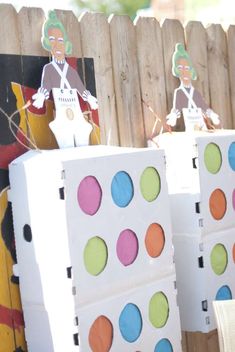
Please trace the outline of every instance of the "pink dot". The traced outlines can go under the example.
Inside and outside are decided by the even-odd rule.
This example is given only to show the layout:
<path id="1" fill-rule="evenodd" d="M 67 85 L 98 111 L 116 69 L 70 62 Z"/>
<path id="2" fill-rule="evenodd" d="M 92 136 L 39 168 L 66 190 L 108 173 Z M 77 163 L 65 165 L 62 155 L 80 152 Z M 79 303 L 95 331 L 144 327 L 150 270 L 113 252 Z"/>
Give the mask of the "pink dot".
<path id="1" fill-rule="evenodd" d="M 101 202 L 102 195 L 102 191 L 98 181 L 97 180 L 94 176 L 87 176 L 80 182 L 77 193 L 77 198 L 79 205 L 83 212 L 89 215 L 94 215 L 98 210 L 100 206 Z"/>
<path id="2" fill-rule="evenodd" d="M 117 255 L 121 263 L 125 266 L 127 266 L 133 263 L 137 256 L 138 252 L 138 240 L 136 235 L 132 230 L 128 229 L 127 229 L 123 231 L 122 231 L 119 236 L 116 247 Z"/>

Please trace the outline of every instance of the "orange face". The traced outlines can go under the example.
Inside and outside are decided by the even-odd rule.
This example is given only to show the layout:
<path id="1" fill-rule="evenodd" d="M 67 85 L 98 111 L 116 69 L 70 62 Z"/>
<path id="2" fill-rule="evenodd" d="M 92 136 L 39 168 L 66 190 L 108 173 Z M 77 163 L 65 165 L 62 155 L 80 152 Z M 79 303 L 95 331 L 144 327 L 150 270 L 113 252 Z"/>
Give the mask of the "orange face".
<path id="1" fill-rule="evenodd" d="M 182 81 L 185 86 L 189 86 L 191 83 L 192 78 L 191 71 L 190 63 L 186 60 L 188 59 L 180 58 L 177 63 L 177 67 L 179 71 L 179 77 L 181 81 Z"/>
<path id="2" fill-rule="evenodd" d="M 63 34 L 61 30 L 57 28 L 50 28 L 48 31 L 49 40 L 51 45 L 51 52 L 54 57 L 59 61 L 63 61 L 65 58 L 65 47 Z"/>

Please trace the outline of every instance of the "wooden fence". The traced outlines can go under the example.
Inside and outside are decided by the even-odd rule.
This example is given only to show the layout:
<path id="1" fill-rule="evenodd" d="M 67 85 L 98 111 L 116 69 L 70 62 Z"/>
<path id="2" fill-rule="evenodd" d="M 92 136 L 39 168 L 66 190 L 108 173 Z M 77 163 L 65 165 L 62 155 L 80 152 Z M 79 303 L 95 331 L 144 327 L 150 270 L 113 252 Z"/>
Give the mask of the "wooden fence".
<path id="1" fill-rule="evenodd" d="M 177 20 L 166 20 L 160 25 L 155 18 L 138 18 L 133 22 L 126 16 L 112 16 L 108 18 L 102 14 L 84 13 L 78 21 L 73 12 L 63 11 L 57 11 L 57 15 L 63 23 L 73 44 L 73 56 L 78 58 L 87 57 L 94 59 L 95 75 L 97 96 L 99 104 L 99 113 L 101 132 L 101 140 L 103 144 L 140 147 L 145 146 L 155 124 L 156 116 L 150 111 L 149 107 L 164 121 L 166 115 L 172 107 L 174 89 L 179 85 L 179 81 L 171 75 L 171 62 L 175 44 L 179 42 L 184 43 L 191 56 L 194 65 L 198 74 L 198 79 L 194 85 L 202 94 L 213 110 L 220 115 L 224 128 L 235 128 L 235 26 L 230 26 L 226 33 L 219 24 L 213 24 L 206 28 L 199 22 L 189 22 L 185 27 Z M 22 8 L 18 14 L 11 5 L 0 4 L 0 54 L 43 56 L 48 56 L 47 52 L 43 49 L 40 42 L 42 25 L 46 16 L 41 8 Z M 206 334 L 194 333 L 183 334 L 184 348 L 185 352 L 214 352 L 218 351 L 217 337 L 215 333 Z M 11 335 L 7 331 L 9 342 L 5 336 L 5 345 L 0 344 L 0 352 L 20 351 L 19 346 L 24 350 L 22 338 L 15 334 Z M 17 295 L 10 290 L 9 304 L 14 308 L 14 300 L 18 300 Z M 10 288 L 7 281 L 3 284 L 7 289 L 0 296 L 0 307 L 2 298 Z M 5 277 L 12 271 L 8 260 Z M 0 336 L 2 336 L 1 327 L 0 323 Z M 157 126 L 158 132 L 161 126 Z"/>

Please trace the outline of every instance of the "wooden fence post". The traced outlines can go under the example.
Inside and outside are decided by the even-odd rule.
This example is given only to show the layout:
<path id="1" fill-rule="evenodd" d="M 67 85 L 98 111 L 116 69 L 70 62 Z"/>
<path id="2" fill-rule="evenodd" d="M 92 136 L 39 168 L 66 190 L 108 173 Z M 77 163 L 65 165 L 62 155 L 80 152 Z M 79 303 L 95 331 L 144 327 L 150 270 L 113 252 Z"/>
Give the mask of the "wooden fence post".
<path id="1" fill-rule="evenodd" d="M 140 82 L 142 105 L 145 129 L 146 133 L 146 139 L 150 138 L 153 132 L 158 134 L 162 126 L 162 123 L 157 123 L 155 130 L 153 130 L 156 120 L 156 116 L 149 110 L 148 105 L 157 114 L 164 124 L 167 112 L 166 99 L 166 92 L 164 70 L 163 49 L 160 25 L 155 18 L 140 17 L 135 20 L 137 43 L 137 48 Z"/>
<path id="2" fill-rule="evenodd" d="M 227 37 L 228 57 L 229 68 L 230 94 L 231 101 L 232 119 L 232 123 L 231 127 L 235 129 L 235 25 L 230 25 L 227 32 Z"/>
<path id="3" fill-rule="evenodd" d="M 189 54 L 191 58 L 197 73 L 197 80 L 193 82 L 194 87 L 199 91 L 206 102 L 210 106 L 209 86 L 208 71 L 207 46 L 207 34 L 205 29 L 201 23 L 196 21 L 191 21 L 185 26 L 186 47 Z"/>
<path id="4" fill-rule="evenodd" d="M 119 145 L 119 139 L 117 123 L 117 119 L 115 97 L 114 83 L 113 79 L 112 62 L 111 47 L 109 27 L 106 16 L 103 14 L 96 14 L 87 12 L 82 15 L 80 19 L 81 34 L 82 48 L 84 57 L 90 57 L 94 59 L 95 73 L 97 96 L 99 107 L 99 119 L 101 131 L 101 140 L 102 144 Z"/>
<path id="5" fill-rule="evenodd" d="M 145 137 L 141 101 L 138 70 L 137 61 L 137 54 L 135 30 L 132 22 L 128 16 L 113 16 L 109 17 L 112 51 L 112 58 L 116 96 L 120 142 L 121 146 L 143 147 L 145 144 Z"/>
<path id="6" fill-rule="evenodd" d="M 212 24 L 207 28 L 208 40 L 208 62 L 209 82 L 211 102 L 211 106 L 214 111 L 219 114 L 222 121 L 222 126 L 225 128 L 232 128 L 231 104 L 230 95 L 228 63 L 227 42 L 225 33 L 221 25 Z"/>

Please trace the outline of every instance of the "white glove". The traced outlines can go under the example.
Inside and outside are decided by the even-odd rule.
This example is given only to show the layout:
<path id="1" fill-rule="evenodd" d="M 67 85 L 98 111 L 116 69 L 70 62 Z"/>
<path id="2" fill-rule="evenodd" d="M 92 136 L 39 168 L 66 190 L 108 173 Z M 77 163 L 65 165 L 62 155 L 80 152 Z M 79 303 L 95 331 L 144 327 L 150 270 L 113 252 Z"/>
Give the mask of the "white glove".
<path id="1" fill-rule="evenodd" d="M 211 120 L 214 125 L 218 125 L 220 122 L 219 115 L 215 113 L 212 109 L 207 109 L 206 114 Z"/>
<path id="2" fill-rule="evenodd" d="M 172 109 L 172 111 L 166 116 L 166 120 L 167 124 L 173 127 L 176 125 L 176 121 L 180 116 L 180 111 L 176 109 Z"/>
<path id="3" fill-rule="evenodd" d="M 38 92 L 33 95 L 32 98 L 34 101 L 32 105 L 38 109 L 42 108 L 44 103 L 45 99 L 47 99 L 49 98 L 49 94 L 47 90 L 41 87 L 41 88 L 38 89 Z"/>
<path id="4" fill-rule="evenodd" d="M 88 90 L 85 90 L 82 95 L 83 100 L 88 102 L 90 106 L 90 107 L 92 110 L 96 110 L 98 108 L 98 104 L 97 99 L 93 96 L 91 94 Z"/>

